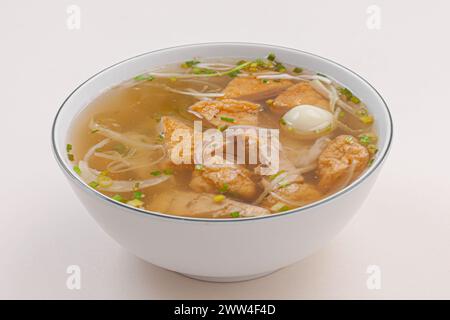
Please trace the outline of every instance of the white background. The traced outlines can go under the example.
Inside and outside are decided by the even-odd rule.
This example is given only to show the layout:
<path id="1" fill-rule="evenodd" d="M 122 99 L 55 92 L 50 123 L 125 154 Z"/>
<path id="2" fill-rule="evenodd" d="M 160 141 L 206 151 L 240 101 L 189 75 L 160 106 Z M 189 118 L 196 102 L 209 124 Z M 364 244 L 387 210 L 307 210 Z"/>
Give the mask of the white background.
<path id="1" fill-rule="evenodd" d="M 0 155 L 0 298 L 190 298 L 194 299 L 213 298 L 450 298 L 450 141 L 449 130 L 450 112 L 449 95 L 450 47 L 448 43 L 450 1 L 440 1 L 369 1 L 206 0 L 172 1 L 13 1 L 1 0 L 0 5 Z M 144 52 L 175 45 L 209 41 L 247 41 L 281 45 L 309 51 L 332 59 L 354 70 L 372 83 L 385 98 L 391 109 L 395 123 L 395 139 L 392 151 L 371 194 L 355 218 L 333 242 L 309 258 L 265 278 L 236 284 L 216 284 L 196 281 L 145 263 L 122 249 L 99 228 L 76 199 L 52 155 L 50 145 L 50 129 L 53 118 L 60 104 L 75 87 L 94 73 L 116 62 Z M 82 290 L 68 290 L 66 268 L 71 264 L 79 265 L 82 272 Z M 81 30 L 69 30 L 66 25 L 67 7 L 72 3 L 81 8 Z M 369 290 L 366 285 L 368 265 L 377 265 L 381 268 L 382 286 L 380 290 Z M 371 30 L 366 25 L 368 5 L 377 5 L 381 10 L 381 30 Z"/>

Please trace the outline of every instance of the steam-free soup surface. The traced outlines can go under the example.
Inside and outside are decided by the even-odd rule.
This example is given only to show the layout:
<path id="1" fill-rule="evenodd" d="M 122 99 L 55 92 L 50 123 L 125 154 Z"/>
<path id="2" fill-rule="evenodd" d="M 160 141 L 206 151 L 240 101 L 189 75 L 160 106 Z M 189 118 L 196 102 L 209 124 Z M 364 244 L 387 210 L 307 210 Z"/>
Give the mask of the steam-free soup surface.
<path id="1" fill-rule="evenodd" d="M 270 53 L 267 57 L 251 60 L 236 58 L 198 58 L 150 71 L 108 90 L 97 98 L 74 120 L 67 147 L 67 155 L 73 166 L 73 170 L 91 187 L 119 202 L 151 211 L 184 216 L 210 218 L 239 218 L 274 214 L 301 207 L 331 195 L 354 181 L 372 162 L 376 153 L 377 136 L 373 129 L 374 119 L 364 104 L 352 91 L 327 76 L 296 66 L 284 64 Z M 184 151 L 176 149 L 180 141 L 179 130 L 194 135 L 194 121 L 199 121 L 204 137 L 209 134 L 235 138 L 222 142 L 223 152 L 217 151 L 211 153 L 211 158 L 220 164 L 207 163 L 197 160 L 193 138 Z M 271 139 L 264 141 L 263 129 L 279 129 L 279 148 L 270 151 L 278 153 L 279 162 L 275 164 L 261 156 L 262 148 L 272 148 Z M 245 157 L 243 163 L 237 161 L 238 139 L 242 142 Z M 203 150 L 208 150 L 212 141 L 199 140 Z M 250 153 L 257 149 L 256 162 L 249 161 Z M 175 154 L 186 161 L 182 163 L 173 160 Z M 193 151 L 189 157 L 185 154 L 187 149 Z"/>

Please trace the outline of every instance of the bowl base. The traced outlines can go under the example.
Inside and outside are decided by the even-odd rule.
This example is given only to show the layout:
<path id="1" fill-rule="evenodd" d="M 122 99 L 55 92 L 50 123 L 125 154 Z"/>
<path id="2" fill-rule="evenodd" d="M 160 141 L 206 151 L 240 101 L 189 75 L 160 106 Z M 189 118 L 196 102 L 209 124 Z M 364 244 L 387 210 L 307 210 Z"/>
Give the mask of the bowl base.
<path id="1" fill-rule="evenodd" d="M 246 276 L 226 277 L 216 277 L 200 276 L 188 274 L 180 273 L 182 275 L 192 279 L 209 282 L 227 283 L 234 282 L 238 282 L 251 280 L 259 278 L 264 277 L 277 271 L 279 270 L 275 270 L 267 272 L 251 275 Z"/>

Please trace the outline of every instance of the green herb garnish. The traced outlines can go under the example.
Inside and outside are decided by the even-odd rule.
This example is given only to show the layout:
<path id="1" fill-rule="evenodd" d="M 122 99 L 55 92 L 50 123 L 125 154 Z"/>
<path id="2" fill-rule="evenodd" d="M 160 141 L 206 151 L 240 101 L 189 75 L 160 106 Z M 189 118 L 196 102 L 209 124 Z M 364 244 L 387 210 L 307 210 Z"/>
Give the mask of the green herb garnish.
<path id="1" fill-rule="evenodd" d="M 69 154 L 72 149 L 72 145 L 71 144 L 67 144 L 66 147 L 67 154 L 68 152 Z"/>
<path id="2" fill-rule="evenodd" d="M 236 211 L 235 212 L 231 212 L 230 215 L 232 218 L 236 218 L 240 217 L 240 212 Z"/>
<path id="3" fill-rule="evenodd" d="M 91 181 L 88 185 L 93 188 L 96 189 L 99 185 L 100 184 L 96 181 Z"/>
<path id="4" fill-rule="evenodd" d="M 275 174 L 270 176 L 269 179 L 270 180 L 272 181 L 273 180 L 281 174 L 285 172 L 285 170 L 281 170 L 279 171 Z"/>
<path id="5" fill-rule="evenodd" d="M 74 155 L 69 153 L 70 154 L 67 154 L 69 161 L 74 161 Z"/>
<path id="6" fill-rule="evenodd" d="M 355 96 L 352 96 L 350 99 L 350 101 L 354 103 L 355 104 L 359 104 L 361 102 L 359 98 Z"/>
<path id="7" fill-rule="evenodd" d="M 79 175 L 81 175 L 81 170 L 78 166 L 74 166 L 73 168 L 74 172 L 75 172 Z"/>
<path id="8" fill-rule="evenodd" d="M 267 60 L 271 61 L 275 61 L 276 57 L 275 54 L 271 53 L 269 53 L 268 57 L 267 55 Z"/>
<path id="9" fill-rule="evenodd" d="M 304 71 L 303 68 L 295 67 L 293 70 L 293 72 L 298 74 L 303 72 Z"/>
<path id="10" fill-rule="evenodd" d="M 285 66 L 281 63 L 277 62 L 275 63 L 275 67 L 274 67 L 276 71 L 281 72 L 285 72 L 287 70 Z"/>
<path id="11" fill-rule="evenodd" d="M 224 126 L 219 126 L 217 129 L 222 132 L 226 130 L 228 127 L 227 125 L 222 125 Z"/>
<path id="12" fill-rule="evenodd" d="M 121 195 L 117 194 L 113 196 L 112 199 L 113 199 L 120 202 L 125 202 L 125 200 Z"/>
<path id="13" fill-rule="evenodd" d="M 223 121 L 229 122 L 231 123 L 235 122 L 235 119 L 234 118 L 224 117 L 226 116 L 222 116 L 219 118 Z"/>
<path id="14" fill-rule="evenodd" d="M 229 73 L 228 76 L 233 78 L 236 77 L 237 77 L 237 76 L 240 72 L 240 70 L 236 70 L 234 71 Z"/>
<path id="15" fill-rule="evenodd" d="M 367 135 L 361 135 L 359 138 L 359 140 L 361 144 L 366 146 L 371 143 L 371 138 Z"/>
<path id="16" fill-rule="evenodd" d="M 164 168 L 163 173 L 166 175 L 172 175 L 173 174 L 173 170 L 169 168 L 165 169 Z"/>
<path id="17" fill-rule="evenodd" d="M 147 75 L 143 74 L 144 75 L 139 75 L 135 77 L 134 76 L 134 80 L 139 81 L 151 81 L 155 79 L 155 77 L 151 75 Z"/>
<path id="18" fill-rule="evenodd" d="M 195 166 L 195 170 L 200 171 L 202 171 L 204 168 L 205 167 L 201 164 L 196 164 Z"/>
<path id="19" fill-rule="evenodd" d="M 133 196 L 134 194 L 134 199 L 136 199 L 141 200 L 143 197 L 143 195 L 141 191 L 134 191 Z"/>
<path id="20" fill-rule="evenodd" d="M 205 68 L 202 68 L 194 67 L 192 70 L 193 73 L 196 74 L 205 74 L 207 75 L 212 74 L 216 74 L 217 72 L 213 70 Z"/>
<path id="21" fill-rule="evenodd" d="M 161 175 L 161 171 L 154 171 L 150 173 L 152 174 L 150 175 L 156 176 L 160 176 Z"/>
<path id="22" fill-rule="evenodd" d="M 226 193 L 229 189 L 229 185 L 226 183 L 225 182 L 219 190 L 220 193 Z"/>
<path id="23" fill-rule="evenodd" d="M 196 60 L 188 60 L 181 64 L 181 67 L 184 68 L 190 68 L 200 63 L 200 61 Z"/>

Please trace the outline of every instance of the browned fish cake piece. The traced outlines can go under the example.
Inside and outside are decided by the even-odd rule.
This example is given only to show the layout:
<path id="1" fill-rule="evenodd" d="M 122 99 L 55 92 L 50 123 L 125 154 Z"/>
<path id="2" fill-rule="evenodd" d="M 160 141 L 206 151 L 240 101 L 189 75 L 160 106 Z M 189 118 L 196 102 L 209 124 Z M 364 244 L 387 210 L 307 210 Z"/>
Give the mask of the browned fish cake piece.
<path id="1" fill-rule="evenodd" d="M 318 185 L 321 190 L 328 191 L 345 181 L 348 176 L 349 171 L 352 165 L 354 166 L 353 179 L 359 175 L 367 167 L 370 155 L 366 147 L 362 146 L 355 137 L 348 135 L 340 135 L 331 141 L 318 158 L 318 167 L 317 172 L 320 180 Z"/>

